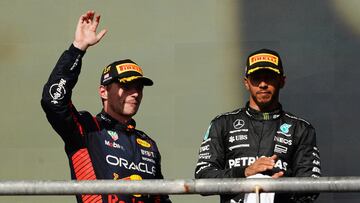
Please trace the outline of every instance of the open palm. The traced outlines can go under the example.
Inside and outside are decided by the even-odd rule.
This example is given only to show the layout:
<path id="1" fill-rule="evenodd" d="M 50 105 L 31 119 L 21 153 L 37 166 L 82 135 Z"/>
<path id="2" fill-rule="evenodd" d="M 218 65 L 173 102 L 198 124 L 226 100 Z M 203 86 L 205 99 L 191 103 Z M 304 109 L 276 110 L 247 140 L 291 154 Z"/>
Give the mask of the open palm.
<path id="1" fill-rule="evenodd" d="M 86 50 L 88 47 L 93 45 L 99 42 L 106 33 L 107 31 L 108 30 L 104 29 L 97 34 L 96 31 L 100 21 L 100 15 L 95 16 L 95 12 L 93 11 L 88 11 L 88 12 L 81 16 L 79 19 L 76 30 L 75 35 L 75 37 L 74 46 L 82 50 Z"/>

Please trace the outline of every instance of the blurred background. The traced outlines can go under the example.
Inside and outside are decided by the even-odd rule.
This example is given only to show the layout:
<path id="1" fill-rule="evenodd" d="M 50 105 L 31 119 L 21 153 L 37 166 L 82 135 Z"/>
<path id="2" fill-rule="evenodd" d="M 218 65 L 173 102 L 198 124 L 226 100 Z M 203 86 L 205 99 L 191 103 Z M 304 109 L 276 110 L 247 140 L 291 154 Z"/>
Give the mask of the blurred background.
<path id="1" fill-rule="evenodd" d="M 360 153 L 358 134 L 358 122 L 360 90 L 357 86 L 360 74 L 359 62 L 360 46 L 360 20 L 358 16 L 360 0 L 301 0 L 274 0 L 270 1 L 254 0 L 106 0 L 70 0 L 63 1 L 53 0 L 0 0 L 0 89 L 1 93 L 0 108 L 1 115 L 0 120 L 0 180 L 70 180 L 70 172 L 62 141 L 49 125 L 40 106 L 42 88 L 61 53 L 71 45 L 78 17 L 88 10 L 94 10 L 102 15 L 99 29 L 108 28 L 108 33 L 97 46 L 89 48 L 84 58 L 82 73 L 73 94 L 73 102 L 79 110 L 85 109 L 96 115 L 101 109 L 101 104 L 97 91 L 101 71 L 103 67 L 118 59 L 131 58 L 143 67 L 145 74 L 154 80 L 155 86 L 145 88 L 143 103 L 136 117 L 137 127 L 156 140 L 162 153 L 162 169 L 166 179 L 192 179 L 197 158 L 198 148 L 210 121 L 216 115 L 242 107 L 247 100 L 248 96 L 242 84 L 246 56 L 252 51 L 262 48 L 270 48 L 278 51 L 282 57 L 287 83 L 280 96 L 284 109 L 310 121 L 317 130 L 317 137 L 322 159 L 322 171 L 324 176 L 360 176 L 360 165 L 356 158 Z M 0 202 L 67 203 L 76 202 L 73 196 L 34 196 L 6 197 L 2 196 Z M 332 194 L 324 192 L 316 202 L 360 202 L 360 195 L 355 193 Z M 185 203 L 220 202 L 217 196 L 203 197 L 199 195 L 171 195 L 173 203 Z"/>

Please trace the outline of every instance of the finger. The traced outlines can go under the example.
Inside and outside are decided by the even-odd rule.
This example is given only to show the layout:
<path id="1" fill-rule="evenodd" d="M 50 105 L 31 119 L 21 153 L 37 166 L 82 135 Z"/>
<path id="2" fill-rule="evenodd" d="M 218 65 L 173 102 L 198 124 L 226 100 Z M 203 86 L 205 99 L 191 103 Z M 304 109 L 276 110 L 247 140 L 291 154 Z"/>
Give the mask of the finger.
<path id="1" fill-rule="evenodd" d="M 82 17 L 82 21 L 86 23 L 89 23 L 89 19 L 91 15 L 91 11 L 87 11 Z"/>
<path id="2" fill-rule="evenodd" d="M 258 165 L 260 168 L 273 169 L 274 165 L 275 164 L 260 164 Z"/>
<path id="3" fill-rule="evenodd" d="M 278 172 L 272 175 L 272 178 L 276 179 L 281 177 L 285 174 L 283 173 L 285 172 L 281 171 L 279 172 Z"/>
<path id="4" fill-rule="evenodd" d="M 263 165 L 262 168 L 262 173 L 263 171 L 272 170 L 273 169 L 273 165 Z"/>
<path id="5" fill-rule="evenodd" d="M 256 165 L 271 165 L 271 166 L 275 165 L 275 161 L 269 158 L 262 158 L 264 159 L 259 159 L 253 163 Z"/>
<path id="6" fill-rule="evenodd" d="M 95 13 L 94 11 L 89 11 L 88 14 L 88 18 L 90 21 L 91 22 L 92 22 L 94 17 Z"/>
<path id="7" fill-rule="evenodd" d="M 89 21 L 91 17 L 93 11 L 88 11 L 83 15 L 82 16 L 82 21 L 87 23 L 91 22 Z"/>
<path id="8" fill-rule="evenodd" d="M 99 23 L 100 19 L 100 15 L 97 15 L 96 18 L 95 22 L 98 23 Z"/>
<path id="9" fill-rule="evenodd" d="M 100 15 L 98 15 L 95 17 L 95 21 L 92 22 L 92 29 L 95 30 L 96 30 L 99 24 L 100 20 Z"/>
<path id="10" fill-rule="evenodd" d="M 80 16 L 78 23 L 78 25 L 81 25 L 85 20 L 86 22 L 87 15 L 88 14 L 84 14 Z"/>
<path id="11" fill-rule="evenodd" d="M 274 155 L 270 157 L 261 157 L 261 158 L 259 158 L 258 160 L 262 160 L 262 161 L 274 161 L 274 158 L 276 158 L 276 155 Z M 275 157 L 274 157 L 275 156 Z"/>
<path id="12" fill-rule="evenodd" d="M 256 173 L 263 172 L 269 170 L 270 170 L 274 167 L 273 166 L 263 165 L 262 164 L 260 165 L 252 166 L 250 169 Z"/>
<path id="13" fill-rule="evenodd" d="M 276 159 L 278 158 L 276 154 L 275 154 L 271 156 L 270 159 L 274 160 L 278 160 Z"/>
<path id="14" fill-rule="evenodd" d="M 104 29 L 98 33 L 97 36 L 97 40 L 100 41 L 107 32 L 107 31 L 108 30 Z"/>

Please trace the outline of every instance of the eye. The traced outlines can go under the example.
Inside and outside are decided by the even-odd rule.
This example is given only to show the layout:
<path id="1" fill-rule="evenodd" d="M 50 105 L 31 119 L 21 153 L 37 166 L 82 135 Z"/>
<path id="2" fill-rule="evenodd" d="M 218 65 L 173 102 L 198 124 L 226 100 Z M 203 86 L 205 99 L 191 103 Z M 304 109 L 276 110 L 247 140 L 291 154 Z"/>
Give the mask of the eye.
<path id="1" fill-rule="evenodd" d="M 121 88 L 125 90 L 126 91 L 132 90 L 133 89 L 139 91 L 141 91 L 143 88 L 143 84 L 139 82 L 130 82 L 128 83 L 123 83 L 121 84 Z"/>
<path id="2" fill-rule="evenodd" d="M 129 90 L 130 88 L 130 86 L 126 83 L 119 83 L 121 84 L 121 88 L 125 90 Z"/>

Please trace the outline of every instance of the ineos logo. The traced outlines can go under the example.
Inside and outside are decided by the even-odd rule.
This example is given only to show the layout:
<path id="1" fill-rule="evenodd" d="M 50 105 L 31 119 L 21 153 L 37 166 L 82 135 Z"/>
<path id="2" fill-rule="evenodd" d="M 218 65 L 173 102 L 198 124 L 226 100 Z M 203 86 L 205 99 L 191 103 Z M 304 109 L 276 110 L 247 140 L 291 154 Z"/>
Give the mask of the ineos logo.
<path id="1" fill-rule="evenodd" d="M 245 123 L 243 120 L 239 119 L 238 119 L 234 121 L 233 125 L 234 129 L 239 129 L 243 127 Z"/>

